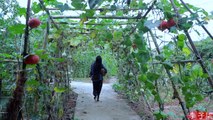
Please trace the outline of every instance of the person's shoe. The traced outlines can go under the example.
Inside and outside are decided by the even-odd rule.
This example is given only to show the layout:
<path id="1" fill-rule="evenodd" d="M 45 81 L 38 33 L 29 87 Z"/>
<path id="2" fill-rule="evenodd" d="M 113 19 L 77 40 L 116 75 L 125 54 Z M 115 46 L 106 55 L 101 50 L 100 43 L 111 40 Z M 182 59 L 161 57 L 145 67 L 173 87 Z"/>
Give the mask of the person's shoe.
<path id="1" fill-rule="evenodd" d="M 99 101 L 99 95 L 97 98 L 97 101 Z"/>

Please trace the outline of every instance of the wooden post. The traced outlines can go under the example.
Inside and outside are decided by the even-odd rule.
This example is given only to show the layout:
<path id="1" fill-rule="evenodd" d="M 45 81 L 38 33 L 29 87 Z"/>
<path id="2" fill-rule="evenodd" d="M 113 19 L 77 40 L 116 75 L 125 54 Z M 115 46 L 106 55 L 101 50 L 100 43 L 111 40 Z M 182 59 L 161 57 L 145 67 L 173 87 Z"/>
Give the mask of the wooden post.
<path id="1" fill-rule="evenodd" d="M 211 34 L 204 25 L 202 25 L 200 20 L 197 18 L 196 19 L 199 24 L 201 24 L 201 26 L 204 30 L 209 36 L 213 41 L 213 36 Z M 190 14 L 194 14 L 185 3 L 183 0 L 180 0 L 181 2 L 184 6 L 190 13 Z"/>
<path id="2" fill-rule="evenodd" d="M 187 117 L 187 111 L 185 105 L 185 104 L 180 96 L 180 94 L 179 94 L 176 86 L 172 79 L 172 76 L 169 70 L 170 69 L 167 69 L 164 65 L 164 67 L 169 78 L 172 84 L 173 92 L 173 97 L 178 99 L 179 100 L 179 104 L 180 104 L 184 113 L 186 119 L 187 119 L 186 115 Z M 160 49 L 154 36 L 151 30 L 149 30 L 151 36 L 154 42 L 155 46 L 157 50 L 157 53 L 160 54 L 161 54 Z"/>
<path id="3" fill-rule="evenodd" d="M 200 55 L 200 54 L 196 48 L 193 42 L 189 33 L 188 34 L 188 30 L 185 29 L 184 32 L 186 34 L 186 38 L 187 37 L 189 42 L 191 46 L 193 51 L 197 58 L 195 58 L 199 61 L 198 62 L 202 68 L 203 72 L 207 74 L 208 76 L 208 81 L 212 89 L 213 89 L 213 79 L 208 71 L 205 66 L 202 58 Z M 176 6 L 175 5 L 174 1 L 172 0 L 170 0 L 171 3 L 173 7 L 176 14 L 176 16 L 179 20 L 181 17 Z M 185 7 L 187 7 L 186 4 L 181 0 L 182 3 L 185 4 Z M 188 10 L 190 11 L 189 7 Z M 198 22 L 199 22 L 199 21 L 197 18 Z M 211 33 L 210 36 L 211 38 Z"/>
<path id="4" fill-rule="evenodd" d="M 194 53 L 195 53 L 196 57 L 196 58 L 198 61 L 198 62 L 202 68 L 203 72 L 207 74 L 208 76 L 208 81 L 212 89 L 213 89 L 213 78 L 212 78 L 210 73 L 208 71 L 205 66 L 202 58 L 200 54 L 196 48 L 187 30 L 184 30 L 184 34 L 185 33 L 192 48 Z"/>
<path id="5" fill-rule="evenodd" d="M 24 38 L 24 49 L 22 54 L 23 56 L 23 60 L 22 71 L 19 72 L 18 75 L 16 86 L 16 87 L 13 93 L 13 97 L 10 100 L 7 107 L 7 115 L 2 119 L 7 120 L 21 120 L 23 116 L 22 115 L 21 113 L 22 109 L 22 97 L 24 93 L 24 89 L 26 80 L 27 80 L 26 75 L 26 64 L 24 62 L 24 56 L 28 55 L 27 54 L 28 47 L 29 33 L 29 28 L 28 23 L 30 15 L 30 8 L 31 0 L 28 0 L 27 6 L 26 19 L 25 35 Z"/>

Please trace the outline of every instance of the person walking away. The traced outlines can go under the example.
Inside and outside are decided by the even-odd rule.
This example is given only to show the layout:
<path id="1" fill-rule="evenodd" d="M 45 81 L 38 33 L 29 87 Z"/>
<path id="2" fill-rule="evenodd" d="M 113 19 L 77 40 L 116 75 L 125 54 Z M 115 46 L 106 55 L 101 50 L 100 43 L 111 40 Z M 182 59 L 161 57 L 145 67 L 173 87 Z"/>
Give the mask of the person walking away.
<path id="1" fill-rule="evenodd" d="M 102 59 L 101 56 L 97 56 L 95 61 L 96 62 L 92 63 L 90 72 L 90 76 L 93 84 L 93 90 L 94 100 L 95 100 L 99 101 L 99 97 L 101 92 L 103 81 L 103 76 L 105 76 L 107 72 L 107 70 L 102 63 Z"/>

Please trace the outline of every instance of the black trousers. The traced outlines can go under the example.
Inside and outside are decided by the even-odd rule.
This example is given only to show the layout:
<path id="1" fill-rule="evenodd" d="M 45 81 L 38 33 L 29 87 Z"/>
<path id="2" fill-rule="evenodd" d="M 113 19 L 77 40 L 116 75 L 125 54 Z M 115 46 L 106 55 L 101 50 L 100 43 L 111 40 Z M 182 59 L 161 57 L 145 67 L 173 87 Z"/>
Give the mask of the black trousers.
<path id="1" fill-rule="evenodd" d="M 100 95 L 103 83 L 103 80 L 99 80 L 101 81 L 93 81 L 93 95 L 95 96 L 99 96 Z"/>

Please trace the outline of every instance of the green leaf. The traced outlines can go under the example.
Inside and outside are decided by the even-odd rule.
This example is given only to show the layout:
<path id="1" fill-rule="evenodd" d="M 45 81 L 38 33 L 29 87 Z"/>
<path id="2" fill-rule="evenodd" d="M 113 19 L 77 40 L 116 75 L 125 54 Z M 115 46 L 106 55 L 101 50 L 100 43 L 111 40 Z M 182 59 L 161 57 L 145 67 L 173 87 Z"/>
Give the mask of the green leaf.
<path id="1" fill-rule="evenodd" d="M 189 108 L 193 107 L 196 103 L 195 101 L 188 100 L 186 103 L 187 108 Z"/>
<path id="2" fill-rule="evenodd" d="M 163 64 L 165 68 L 170 70 L 173 69 L 173 66 L 171 62 L 166 61 L 161 63 Z"/>
<path id="3" fill-rule="evenodd" d="M 156 54 L 155 59 L 159 61 L 164 61 L 165 59 L 163 55 L 161 54 L 157 55 Z"/>
<path id="4" fill-rule="evenodd" d="M 154 99 L 158 102 L 162 102 L 162 101 L 159 94 L 157 94 L 157 91 L 154 95 L 153 93 L 154 97 Z"/>
<path id="5" fill-rule="evenodd" d="M 142 31 L 144 33 L 148 32 L 149 30 L 144 24 L 144 20 L 145 19 L 141 20 L 137 23 L 137 28 L 140 30 L 138 31 Z"/>
<path id="6" fill-rule="evenodd" d="M 26 8 L 18 8 L 17 10 L 19 15 L 22 16 L 26 16 Z"/>
<path id="7" fill-rule="evenodd" d="M 64 114 L 64 108 L 62 107 L 60 107 L 58 111 L 58 114 L 59 118 L 62 118 Z"/>
<path id="8" fill-rule="evenodd" d="M 54 58 L 55 61 L 60 62 L 64 62 L 65 60 L 65 58 Z"/>
<path id="9" fill-rule="evenodd" d="M 113 36 L 111 32 L 106 32 L 106 39 L 110 41 L 113 39 Z"/>
<path id="10" fill-rule="evenodd" d="M 87 21 L 88 21 L 88 18 L 86 13 L 83 13 L 80 15 L 81 21 L 80 23 L 82 24 Z"/>
<path id="11" fill-rule="evenodd" d="M 154 95 L 155 98 L 158 94 L 156 90 L 152 90 L 151 92 L 153 96 Z M 158 101 L 157 98 L 156 100 Z"/>
<path id="12" fill-rule="evenodd" d="M 8 28 L 10 32 L 12 32 L 14 34 L 23 34 L 24 32 L 25 25 L 23 24 L 17 24 L 13 25 Z"/>
<path id="13" fill-rule="evenodd" d="M 157 120 L 162 120 L 166 118 L 167 118 L 167 116 L 164 112 L 160 111 L 156 111 L 155 113 L 154 111 L 155 118 L 156 116 Z"/>
<path id="14" fill-rule="evenodd" d="M 123 11 L 117 11 L 116 14 L 116 16 L 123 16 Z"/>
<path id="15" fill-rule="evenodd" d="M 155 88 L 154 84 L 150 81 L 145 81 L 145 84 L 146 88 L 151 89 L 149 90 L 154 90 Z"/>
<path id="16" fill-rule="evenodd" d="M 129 36 L 126 36 L 124 39 L 124 44 L 127 46 L 131 46 L 132 44 L 132 43 Z"/>
<path id="17" fill-rule="evenodd" d="M 210 76 L 206 73 L 203 73 L 202 78 L 208 78 Z"/>
<path id="18" fill-rule="evenodd" d="M 193 24 L 193 22 L 191 21 L 188 22 L 183 24 L 184 27 L 183 28 L 187 30 L 191 28 Z"/>
<path id="19" fill-rule="evenodd" d="M 178 38 L 177 36 L 178 40 L 177 43 L 178 47 L 182 50 L 184 46 L 184 41 L 186 40 L 186 36 L 184 34 L 180 34 L 179 36 L 178 34 Z"/>
<path id="20" fill-rule="evenodd" d="M 77 46 L 81 43 L 81 39 L 78 39 L 81 37 L 78 38 L 69 40 L 70 45 L 73 46 Z"/>
<path id="21" fill-rule="evenodd" d="M 157 80 L 160 76 L 159 74 L 155 73 L 148 72 L 147 74 L 147 78 L 151 81 L 153 81 Z"/>
<path id="22" fill-rule="evenodd" d="M 102 0 L 89 0 L 88 3 L 89 1 L 89 5 L 90 9 L 92 9 L 98 4 L 102 2 Z"/>
<path id="23" fill-rule="evenodd" d="M 86 5 L 84 4 L 84 0 L 72 0 L 72 1 L 71 5 L 77 9 L 85 9 Z"/>
<path id="24" fill-rule="evenodd" d="M 33 80 L 27 80 L 26 84 L 30 86 L 34 86 L 35 87 L 40 85 L 40 84 L 37 80 L 31 79 Z"/>
<path id="25" fill-rule="evenodd" d="M 0 53 L 0 58 L 11 58 L 14 57 L 10 54 L 4 53 Z"/>
<path id="26" fill-rule="evenodd" d="M 86 10 L 86 16 L 88 17 L 92 17 L 95 13 L 95 11 L 93 10 Z"/>
<path id="27" fill-rule="evenodd" d="M 54 91 L 57 93 L 62 93 L 66 91 L 66 88 L 64 88 L 60 87 L 62 88 L 56 87 L 55 86 Z"/>
<path id="28" fill-rule="evenodd" d="M 140 74 L 138 77 L 138 81 L 139 79 L 142 83 L 143 82 L 147 81 L 147 76 L 145 74 Z"/>
<path id="29" fill-rule="evenodd" d="M 113 36 L 114 39 L 117 40 L 122 40 L 122 31 L 114 31 Z"/>
<path id="30" fill-rule="evenodd" d="M 33 2 L 32 7 L 31 7 L 34 13 L 37 13 L 41 11 L 42 10 L 40 6 L 37 2 Z M 25 14 L 26 14 L 26 13 L 25 12 Z"/>
<path id="31" fill-rule="evenodd" d="M 207 12 L 203 9 L 199 8 L 187 3 L 187 6 L 191 9 L 193 9 L 193 11 L 200 12 L 207 16 L 208 16 L 208 12 Z"/>
<path id="32" fill-rule="evenodd" d="M 59 11 L 64 12 L 65 10 L 69 10 L 70 7 L 69 7 L 67 3 L 63 4 L 58 4 L 57 7 L 61 10 Z"/>
<path id="33" fill-rule="evenodd" d="M 174 50 L 168 47 L 169 46 L 164 46 L 163 48 L 163 52 L 162 53 L 165 58 L 165 59 L 169 59 L 173 54 Z"/>
<path id="34" fill-rule="evenodd" d="M 192 69 L 192 75 L 196 77 L 194 78 L 201 77 L 203 74 L 203 72 L 200 66 L 200 65 L 197 64 L 193 66 Z"/>
<path id="35" fill-rule="evenodd" d="M 44 52 L 46 51 L 42 49 L 39 49 L 35 51 L 35 54 L 39 56 L 41 60 L 42 59 L 48 59 L 49 58 L 49 54 Z"/>
<path id="36" fill-rule="evenodd" d="M 187 56 L 189 56 L 191 53 L 190 49 L 187 47 L 183 47 L 182 52 L 183 50 L 183 53 Z"/>
<path id="37" fill-rule="evenodd" d="M 93 31 L 90 33 L 90 37 L 94 39 L 96 37 L 97 33 L 96 31 Z"/>
<path id="38" fill-rule="evenodd" d="M 133 42 L 139 47 L 137 48 L 142 48 L 143 46 L 142 39 L 140 35 L 136 34 L 135 34 L 134 38 L 135 38 Z"/>
<path id="39" fill-rule="evenodd" d="M 182 92 L 185 93 L 188 91 L 188 87 L 187 86 L 183 86 L 182 88 Z"/>
<path id="40" fill-rule="evenodd" d="M 140 0 L 138 6 L 140 9 L 144 9 L 147 8 L 148 5 L 142 1 Z"/>
<path id="41" fill-rule="evenodd" d="M 201 101 L 205 98 L 200 94 L 197 94 L 195 95 L 196 101 Z"/>
<path id="42" fill-rule="evenodd" d="M 110 6 L 110 9 L 116 10 L 117 8 L 118 7 L 114 4 Z"/>
<path id="43" fill-rule="evenodd" d="M 142 64 L 141 67 L 141 71 L 144 73 L 146 73 L 148 70 L 147 64 Z"/>

